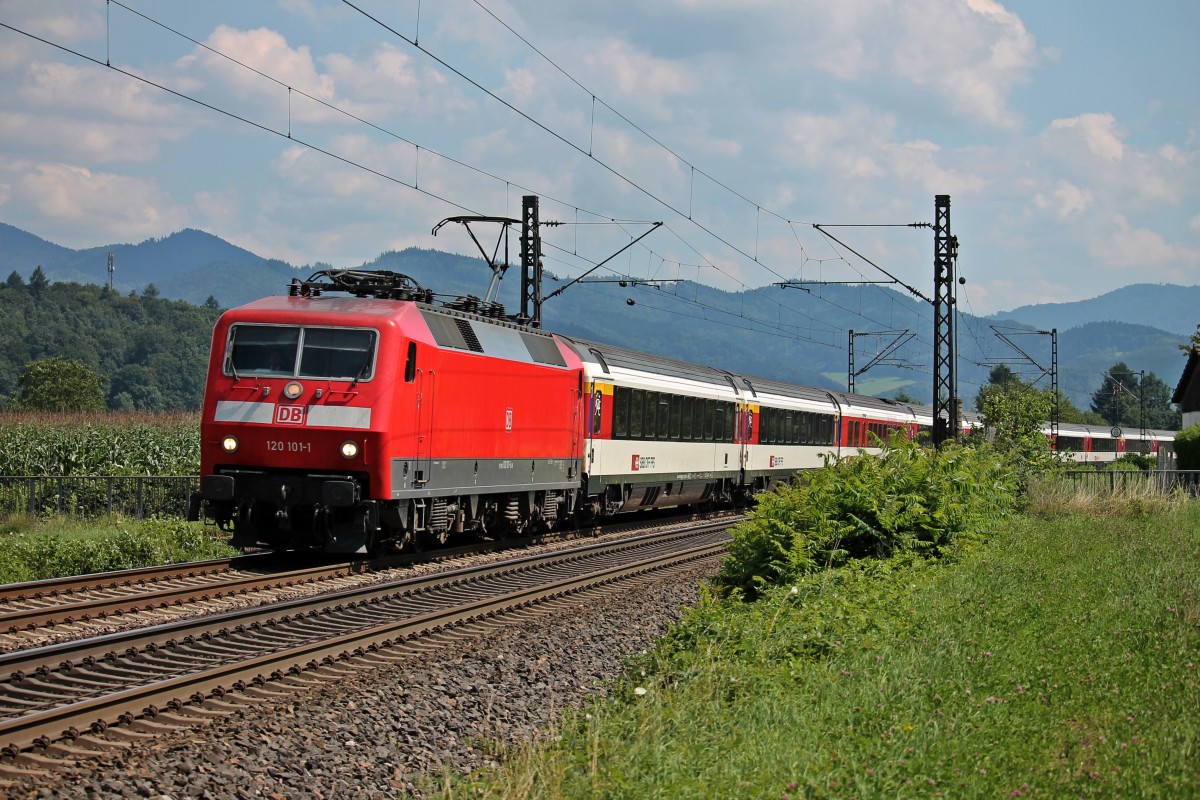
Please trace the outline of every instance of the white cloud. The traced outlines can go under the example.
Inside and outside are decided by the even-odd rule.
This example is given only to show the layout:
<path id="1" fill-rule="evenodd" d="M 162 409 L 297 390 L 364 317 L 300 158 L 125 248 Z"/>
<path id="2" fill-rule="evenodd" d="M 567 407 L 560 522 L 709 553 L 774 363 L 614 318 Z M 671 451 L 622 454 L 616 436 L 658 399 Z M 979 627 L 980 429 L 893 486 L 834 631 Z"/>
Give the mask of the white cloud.
<path id="1" fill-rule="evenodd" d="M 1104 113 L 1087 113 L 1073 118 L 1053 120 L 1050 130 L 1078 130 L 1089 152 L 1101 159 L 1108 161 L 1120 161 L 1124 155 L 1125 148 L 1120 134 L 1116 127 L 1116 120 L 1112 114 Z"/>
<path id="2" fill-rule="evenodd" d="M 613 39 L 609 39 L 584 56 L 583 61 L 593 70 L 606 74 L 621 97 L 613 98 L 623 103 L 630 102 L 643 109 L 652 109 L 660 106 L 674 96 L 690 94 L 697 88 L 698 82 L 683 65 L 638 51 L 627 42 Z"/>
<path id="3" fill-rule="evenodd" d="M 979 124 L 1012 130 L 1020 124 L 1020 116 L 1009 107 L 1008 96 L 1014 86 L 1026 82 L 1037 58 L 1036 42 L 1019 17 L 992 0 L 909 0 L 890 8 L 880 21 L 896 26 L 890 37 L 877 30 L 873 40 L 892 52 L 886 65 L 900 78 L 918 85 L 931 87 L 946 98 L 955 112 Z"/>
<path id="4" fill-rule="evenodd" d="M 1114 214 L 1109 224 L 1093 244 L 1092 253 L 1097 260 L 1112 267 L 1123 268 L 1133 267 L 1143 269 L 1159 265 L 1174 267 L 1177 271 L 1185 267 L 1193 268 L 1200 264 L 1200 248 L 1172 244 L 1158 231 L 1134 225 L 1121 214 Z"/>
<path id="5" fill-rule="evenodd" d="M 1051 212 L 1060 219 L 1066 219 L 1082 212 L 1092 205 L 1094 199 L 1090 191 L 1076 186 L 1066 180 L 1060 180 L 1052 192 L 1048 193 L 1039 192 L 1034 197 L 1034 203 L 1037 208 Z"/>
<path id="6" fill-rule="evenodd" d="M 3 206 L 5 216 L 24 218 L 34 212 L 49 224 L 63 226 L 71 234 L 55 238 L 58 243 L 74 245 L 93 244 L 95 239 L 110 241 L 115 237 L 137 239 L 165 235 L 188 225 L 188 214 L 155 181 L 135 178 L 62 163 L 46 164 L 0 159 L 0 175 L 9 189 Z"/>

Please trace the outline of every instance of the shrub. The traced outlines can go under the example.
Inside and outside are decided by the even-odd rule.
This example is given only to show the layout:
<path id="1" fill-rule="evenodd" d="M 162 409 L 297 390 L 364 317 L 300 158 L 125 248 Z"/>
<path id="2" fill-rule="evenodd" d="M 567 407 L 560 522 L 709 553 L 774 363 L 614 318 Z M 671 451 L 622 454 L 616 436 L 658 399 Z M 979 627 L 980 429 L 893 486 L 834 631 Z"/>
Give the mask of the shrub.
<path id="1" fill-rule="evenodd" d="M 29 525 L 27 521 L 14 525 L 6 524 L 0 535 L 0 583 L 11 583 L 216 558 L 237 554 L 224 541 L 213 536 L 213 529 L 177 520 L 146 520 L 135 522 L 114 519 L 99 523 L 78 523 L 61 520 L 52 520 Z"/>
<path id="2" fill-rule="evenodd" d="M 1175 439 L 1175 451 L 1177 455 L 1179 470 L 1200 470 L 1200 423 L 1185 429 L 1177 433 Z"/>
<path id="3" fill-rule="evenodd" d="M 953 549 L 960 540 L 977 536 L 982 530 L 1014 509 L 1020 495 L 1015 471 L 1010 462 L 994 448 L 948 446 L 936 451 L 923 449 L 900 434 L 886 443 L 881 455 L 862 454 L 802 475 L 796 483 L 762 496 L 747 521 L 734 528 L 730 551 L 717 578 L 718 586 L 753 598 L 766 586 L 791 583 L 804 574 L 865 557 L 886 558 L 903 552 L 936 557 Z"/>

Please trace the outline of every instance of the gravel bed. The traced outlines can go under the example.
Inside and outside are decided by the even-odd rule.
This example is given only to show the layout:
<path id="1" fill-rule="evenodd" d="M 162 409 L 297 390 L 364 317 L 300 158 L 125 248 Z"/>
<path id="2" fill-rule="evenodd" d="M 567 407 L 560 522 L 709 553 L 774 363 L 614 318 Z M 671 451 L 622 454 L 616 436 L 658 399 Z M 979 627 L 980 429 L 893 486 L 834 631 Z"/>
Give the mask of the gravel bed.
<path id="1" fill-rule="evenodd" d="M 579 706 L 590 696 L 604 692 L 604 683 L 618 674 L 622 656 L 648 648 L 683 609 L 697 601 L 698 585 L 716 569 L 712 561 L 608 595 L 584 599 L 574 606 L 503 628 L 476 640 L 449 645 L 337 683 L 305 691 L 288 700 L 248 708 L 234 716 L 202 724 L 111 754 L 77 762 L 27 787 L 6 787 L 13 797 L 28 798 L 336 798 L 379 798 L 418 796 L 423 776 L 446 768 L 465 772 L 484 765 L 490 756 L 477 745 L 484 740 L 512 743 L 533 739 L 550 729 L 559 710 Z"/>

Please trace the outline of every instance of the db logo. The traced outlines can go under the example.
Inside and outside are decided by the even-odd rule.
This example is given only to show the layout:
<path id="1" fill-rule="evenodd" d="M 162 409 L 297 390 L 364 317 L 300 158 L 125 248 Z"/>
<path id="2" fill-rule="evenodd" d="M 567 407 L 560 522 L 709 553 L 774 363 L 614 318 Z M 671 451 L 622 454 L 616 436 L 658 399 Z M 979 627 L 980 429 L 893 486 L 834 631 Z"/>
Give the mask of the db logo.
<path id="1" fill-rule="evenodd" d="M 276 406 L 275 421 L 277 424 L 298 425 L 304 425 L 305 410 L 305 406 L 301 405 L 285 405 L 281 404 Z"/>

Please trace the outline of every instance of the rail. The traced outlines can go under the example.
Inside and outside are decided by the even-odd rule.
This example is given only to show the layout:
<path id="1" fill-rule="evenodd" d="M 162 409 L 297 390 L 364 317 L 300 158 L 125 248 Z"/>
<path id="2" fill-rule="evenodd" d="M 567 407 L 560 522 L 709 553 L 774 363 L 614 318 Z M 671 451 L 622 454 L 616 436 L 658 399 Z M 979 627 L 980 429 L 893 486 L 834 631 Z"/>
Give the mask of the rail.
<path id="1" fill-rule="evenodd" d="M 1121 493 L 1138 492 L 1169 493 L 1175 491 L 1181 491 L 1192 497 L 1200 497 L 1200 470 L 1088 470 L 1068 470 L 1063 473 L 1075 488 L 1098 492 Z"/>
<path id="2" fill-rule="evenodd" d="M 185 518 L 190 494 L 199 487 L 198 476 L 0 476 L 0 514 L 12 515 L 25 514 L 32 516 L 61 515 L 86 518 L 120 515 L 141 519 L 152 516 Z"/>

